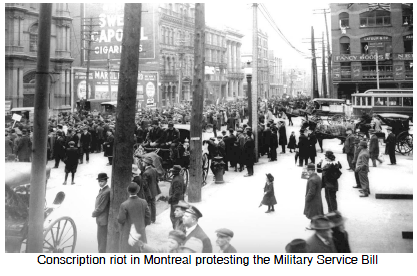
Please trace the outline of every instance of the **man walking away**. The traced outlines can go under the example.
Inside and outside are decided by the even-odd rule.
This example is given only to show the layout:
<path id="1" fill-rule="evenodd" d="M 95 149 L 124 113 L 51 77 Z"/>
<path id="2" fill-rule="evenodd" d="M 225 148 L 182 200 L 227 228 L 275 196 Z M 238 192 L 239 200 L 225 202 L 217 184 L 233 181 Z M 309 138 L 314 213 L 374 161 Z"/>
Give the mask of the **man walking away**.
<path id="1" fill-rule="evenodd" d="M 70 174 L 71 172 L 71 185 L 75 184 L 74 180 L 75 174 L 78 166 L 78 162 L 79 156 L 78 151 L 79 150 L 74 147 L 75 143 L 74 141 L 69 141 L 68 146 L 69 144 L 69 148 L 66 151 L 66 156 L 64 160 L 65 162 L 65 179 L 63 185 L 66 185 L 69 172 Z"/>

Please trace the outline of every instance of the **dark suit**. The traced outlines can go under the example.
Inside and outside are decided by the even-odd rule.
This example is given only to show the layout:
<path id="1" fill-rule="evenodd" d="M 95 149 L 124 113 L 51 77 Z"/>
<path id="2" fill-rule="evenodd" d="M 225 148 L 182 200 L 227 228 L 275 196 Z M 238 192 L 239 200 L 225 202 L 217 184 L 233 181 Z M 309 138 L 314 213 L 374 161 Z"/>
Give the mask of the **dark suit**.
<path id="1" fill-rule="evenodd" d="M 313 173 L 309 178 L 307 183 L 305 201 L 305 205 L 304 214 L 307 218 L 311 219 L 313 217 L 317 215 L 323 215 L 323 208 L 322 203 L 321 192 L 322 182 L 319 176 L 315 173 Z"/>
<path id="2" fill-rule="evenodd" d="M 146 183 L 149 188 L 151 195 L 150 201 L 148 201 L 149 206 L 151 211 L 151 221 L 154 223 L 156 219 L 156 205 L 155 207 L 156 201 L 156 196 L 160 194 L 162 192 L 161 191 L 158 185 L 158 174 L 155 168 L 151 166 L 147 166 L 142 176 Z"/>
<path id="3" fill-rule="evenodd" d="M 344 145 L 344 152 L 347 156 L 348 166 L 349 164 L 350 169 L 354 170 L 354 168 L 352 164 L 352 161 L 354 157 L 354 142 L 355 136 L 352 134 L 346 138 Z"/>
<path id="4" fill-rule="evenodd" d="M 391 164 L 396 164 L 395 150 L 396 142 L 396 138 L 394 134 L 392 133 L 391 133 L 387 136 L 386 143 L 388 152 Z"/>
<path id="5" fill-rule="evenodd" d="M 134 223 L 137 233 L 141 234 L 140 240 L 145 243 L 147 242 L 146 235 L 145 227 L 151 223 L 151 217 L 149 208 L 146 201 L 140 198 L 135 195 L 130 197 L 120 205 L 118 217 L 118 221 L 121 225 L 120 236 L 120 241 L 119 245 L 120 253 L 133 253 L 138 251 L 129 245 L 128 242 L 131 226 Z"/>
<path id="6" fill-rule="evenodd" d="M 110 201 L 110 188 L 107 186 L 103 187 L 96 198 L 95 205 L 95 209 L 93 212 L 92 217 L 96 217 L 96 222 L 98 227 L 97 231 L 98 249 L 99 253 L 106 253 L 107 233 L 107 228 L 109 211 Z"/>
<path id="7" fill-rule="evenodd" d="M 179 200 L 184 200 L 185 186 L 183 177 L 178 174 L 173 177 L 171 187 L 170 185 L 169 193 L 169 197 L 168 202 L 171 206 L 170 218 L 172 222 L 173 227 L 175 230 L 175 223 L 176 219 L 174 213 L 175 209 L 174 205 L 178 204 Z"/>
<path id="8" fill-rule="evenodd" d="M 255 144 L 254 140 L 250 137 L 248 137 L 245 141 L 243 148 L 242 157 L 243 160 L 245 165 L 247 166 L 247 169 L 248 175 L 253 175 L 254 173 L 253 167 L 255 162 L 256 157 L 255 154 Z"/>
<path id="9" fill-rule="evenodd" d="M 203 244 L 203 249 L 202 253 L 212 253 L 212 245 L 210 240 L 208 237 L 199 225 L 197 225 L 195 229 L 187 236 L 186 235 L 185 243 L 192 237 L 194 237 L 201 240 Z"/>
<path id="10" fill-rule="evenodd" d="M 86 155 L 86 160 L 88 163 L 89 159 L 90 148 L 92 141 L 92 137 L 90 133 L 88 131 L 86 134 L 82 133 L 81 136 L 80 140 L 81 148 L 80 161 L 81 163 L 83 162 L 84 152 Z"/>
<path id="11" fill-rule="evenodd" d="M 330 244 L 326 245 L 317 235 L 318 234 L 315 234 L 312 236 L 306 241 L 309 246 L 309 252 L 307 253 L 338 253 L 332 240 L 333 239 L 329 239 L 328 242 Z"/>
<path id="12" fill-rule="evenodd" d="M 303 160 L 305 163 L 306 166 L 308 162 L 309 152 L 309 142 L 307 137 L 303 134 L 302 133 L 299 137 L 299 141 L 298 145 L 299 151 L 299 165 L 302 166 L 303 164 Z"/>

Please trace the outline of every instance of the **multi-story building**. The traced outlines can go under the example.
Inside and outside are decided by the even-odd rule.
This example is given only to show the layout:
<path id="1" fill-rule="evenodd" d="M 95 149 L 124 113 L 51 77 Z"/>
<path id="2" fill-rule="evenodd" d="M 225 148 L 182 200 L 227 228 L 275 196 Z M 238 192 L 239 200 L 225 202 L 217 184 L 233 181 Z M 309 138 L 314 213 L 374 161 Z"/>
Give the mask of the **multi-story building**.
<path id="1" fill-rule="evenodd" d="M 413 84 L 413 73 L 412 69 L 413 57 L 413 11 L 412 4 L 402 3 L 381 4 L 361 3 L 345 4 L 331 4 L 331 23 L 333 62 L 333 80 L 334 90 L 339 98 L 350 99 L 351 94 L 377 88 L 377 75 L 376 56 L 378 56 L 379 88 L 411 88 Z"/>
<path id="2" fill-rule="evenodd" d="M 39 3 L 7 3 L 5 9 L 5 101 L 11 101 L 12 108 L 19 107 L 33 107 L 34 103 L 37 57 L 38 48 L 37 47 L 39 24 Z M 70 68 L 73 61 L 70 49 L 70 35 L 72 19 L 70 16 L 67 4 L 63 3 L 53 4 L 52 13 L 51 42 L 49 76 L 49 91 L 48 106 L 50 110 L 65 110 L 69 109 L 71 95 L 70 86 L 71 71 Z"/>
<path id="3" fill-rule="evenodd" d="M 226 36 L 226 40 L 227 52 L 226 56 L 227 62 L 227 86 L 226 90 L 228 95 L 225 95 L 227 100 L 234 100 L 237 98 L 244 98 L 243 84 L 244 74 L 242 69 L 241 54 L 241 50 L 243 34 L 238 31 L 238 30 L 230 28 L 225 28 Z"/>
<path id="4" fill-rule="evenodd" d="M 283 85 L 282 64 L 282 59 L 277 57 L 275 57 L 273 49 L 268 51 L 269 55 L 269 88 L 270 86 L 269 93 L 269 97 L 276 96 L 281 96 L 283 92 Z"/>

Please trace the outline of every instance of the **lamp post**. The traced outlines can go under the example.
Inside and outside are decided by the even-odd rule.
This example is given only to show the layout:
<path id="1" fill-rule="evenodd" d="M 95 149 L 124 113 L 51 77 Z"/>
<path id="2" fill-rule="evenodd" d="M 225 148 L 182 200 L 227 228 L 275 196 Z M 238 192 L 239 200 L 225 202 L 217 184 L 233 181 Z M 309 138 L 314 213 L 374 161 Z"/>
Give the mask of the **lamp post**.
<path id="1" fill-rule="evenodd" d="M 247 81 L 247 90 L 248 106 L 249 120 L 248 125 L 251 126 L 252 124 L 252 101 L 251 90 L 252 74 L 252 70 L 250 62 L 248 60 L 247 65 L 248 66 L 244 69 Z"/>

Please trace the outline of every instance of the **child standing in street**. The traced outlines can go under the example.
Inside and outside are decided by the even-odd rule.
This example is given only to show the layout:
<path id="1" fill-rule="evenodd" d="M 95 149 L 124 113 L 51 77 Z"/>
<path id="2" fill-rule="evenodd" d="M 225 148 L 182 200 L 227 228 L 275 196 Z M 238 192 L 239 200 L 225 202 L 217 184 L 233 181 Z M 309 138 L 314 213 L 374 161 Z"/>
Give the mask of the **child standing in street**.
<path id="1" fill-rule="evenodd" d="M 288 148 L 290 149 L 290 153 L 294 152 L 291 150 L 295 150 L 297 142 L 296 144 L 296 141 L 295 132 L 293 131 L 292 130 L 291 135 L 289 139 L 289 143 L 287 147 Z"/>
<path id="2" fill-rule="evenodd" d="M 263 199 L 259 207 L 263 205 L 267 205 L 268 206 L 268 210 L 264 213 L 267 213 L 274 212 L 274 205 L 278 204 L 277 203 L 274 192 L 273 181 L 274 181 L 274 177 L 269 173 L 265 176 L 267 176 L 267 181 L 264 188 L 264 194 Z"/>

